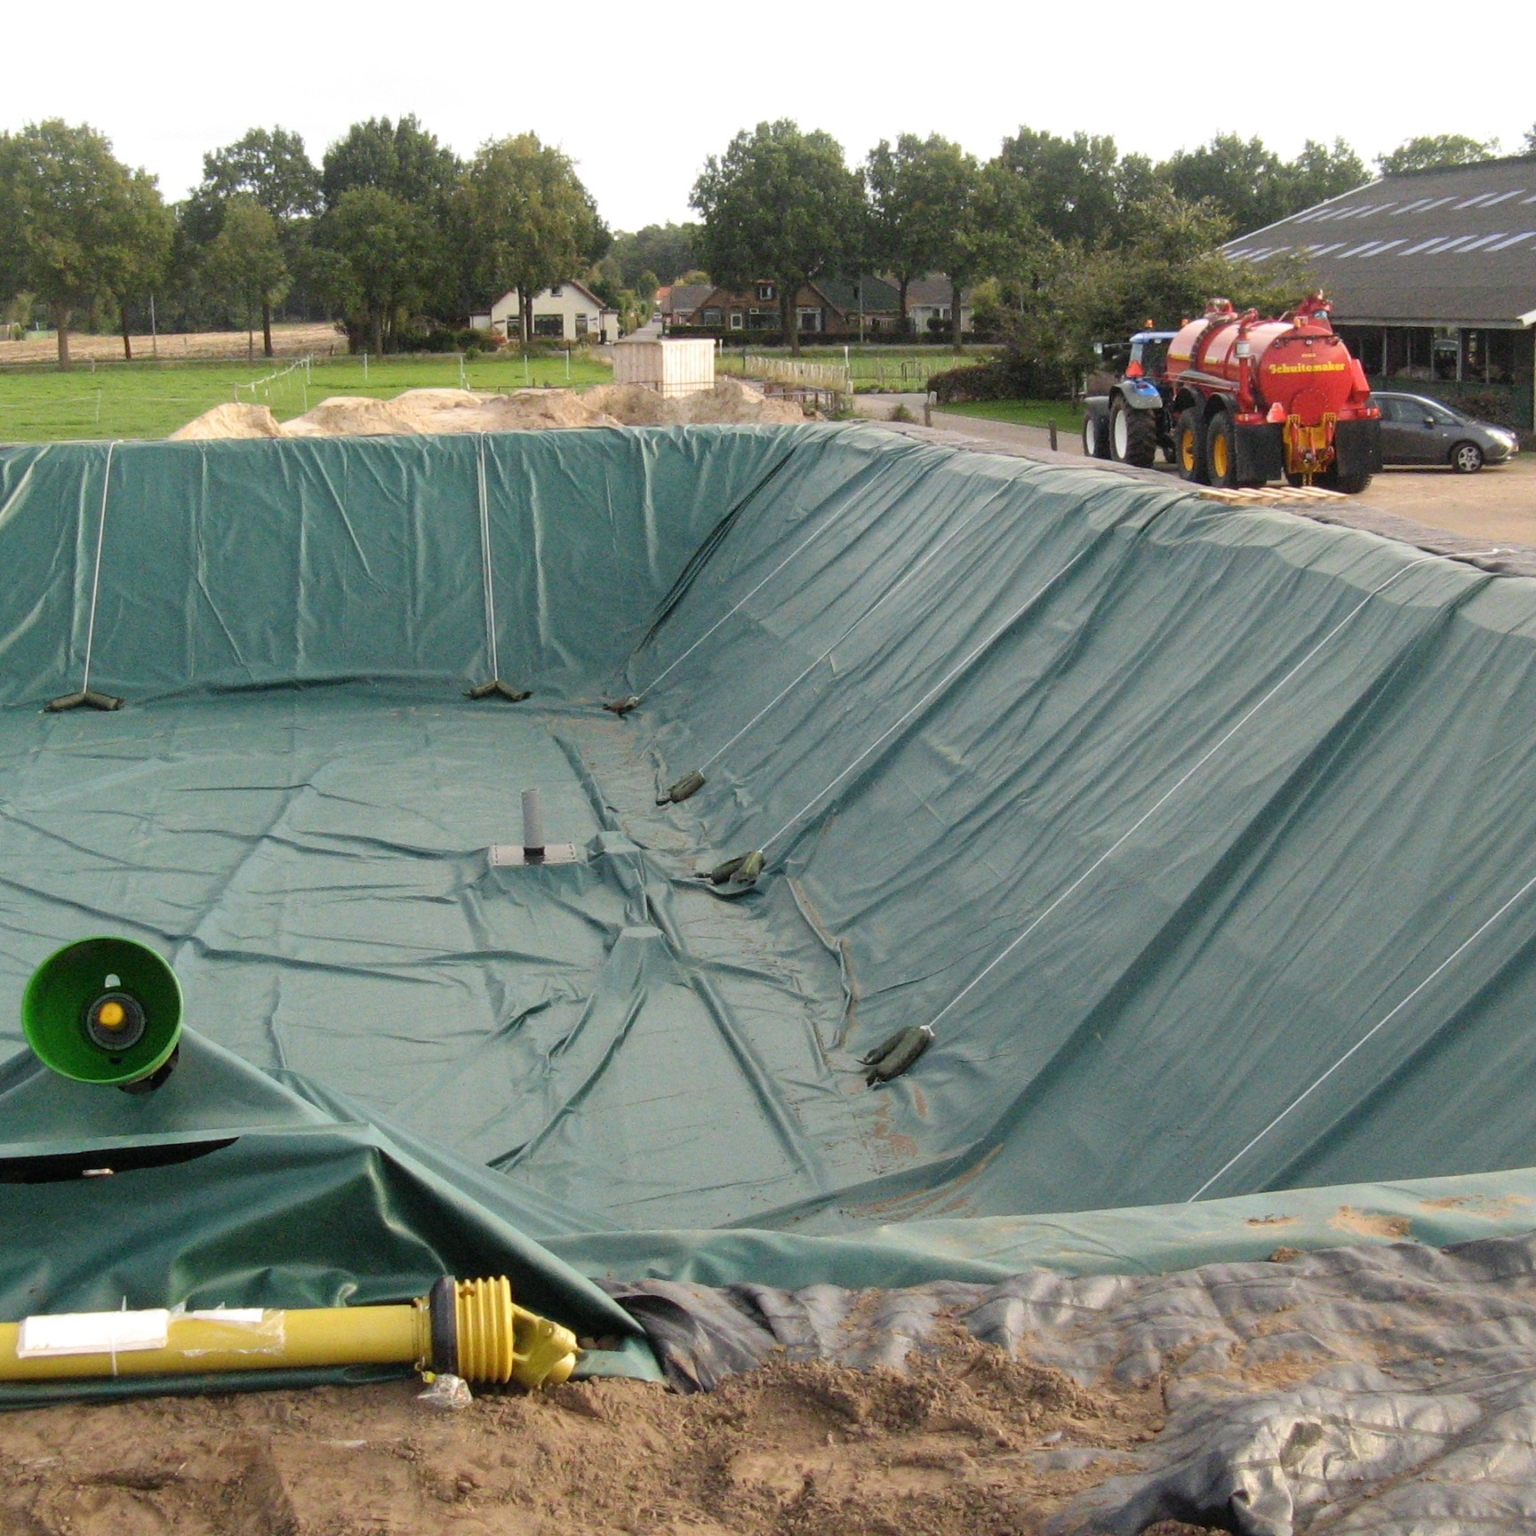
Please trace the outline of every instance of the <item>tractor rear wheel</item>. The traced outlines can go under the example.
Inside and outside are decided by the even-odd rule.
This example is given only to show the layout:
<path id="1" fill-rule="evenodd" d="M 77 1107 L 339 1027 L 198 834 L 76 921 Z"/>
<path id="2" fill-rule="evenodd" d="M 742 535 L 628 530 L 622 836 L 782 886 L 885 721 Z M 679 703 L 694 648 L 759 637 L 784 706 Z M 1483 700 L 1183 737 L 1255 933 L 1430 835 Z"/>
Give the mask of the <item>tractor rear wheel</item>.
<path id="1" fill-rule="evenodd" d="M 1109 437 L 1111 457 L 1117 461 L 1144 468 L 1151 468 L 1155 462 L 1157 447 L 1157 430 L 1154 412 L 1130 409 L 1122 399 L 1117 398 L 1111 408 Z"/>
<path id="2" fill-rule="evenodd" d="M 1180 478 L 1193 483 L 1207 483 L 1205 447 L 1197 408 L 1190 407 L 1179 413 L 1174 433 L 1175 461 Z"/>

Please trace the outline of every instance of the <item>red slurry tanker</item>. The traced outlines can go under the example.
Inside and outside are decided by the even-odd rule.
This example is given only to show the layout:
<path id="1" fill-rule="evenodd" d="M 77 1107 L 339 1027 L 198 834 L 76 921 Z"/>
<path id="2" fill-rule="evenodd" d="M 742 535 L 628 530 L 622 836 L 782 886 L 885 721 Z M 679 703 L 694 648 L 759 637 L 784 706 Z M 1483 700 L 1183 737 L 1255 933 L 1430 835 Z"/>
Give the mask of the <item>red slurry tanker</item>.
<path id="1" fill-rule="evenodd" d="M 1160 445 L 1185 479 L 1225 487 L 1259 486 L 1282 475 L 1293 484 L 1315 484 L 1350 494 L 1363 490 L 1380 464 L 1380 412 L 1372 402 L 1364 371 L 1332 328 L 1322 294 L 1313 294 L 1280 319 L 1262 320 L 1254 310 L 1239 314 L 1227 300 L 1213 300 L 1204 315 L 1173 333 L 1147 330 L 1132 338 L 1130 362 L 1110 395 L 1088 400 L 1083 442 L 1089 454 L 1150 466 Z"/>

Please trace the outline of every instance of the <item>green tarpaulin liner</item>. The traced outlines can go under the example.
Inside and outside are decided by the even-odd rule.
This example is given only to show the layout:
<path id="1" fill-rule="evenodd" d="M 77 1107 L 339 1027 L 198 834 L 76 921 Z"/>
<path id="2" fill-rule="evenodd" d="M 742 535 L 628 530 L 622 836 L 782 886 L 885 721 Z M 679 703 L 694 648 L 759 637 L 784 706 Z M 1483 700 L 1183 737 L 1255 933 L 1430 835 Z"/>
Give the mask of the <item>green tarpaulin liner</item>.
<path id="1" fill-rule="evenodd" d="M 0 451 L 0 1045 L 20 1051 L 19 994 L 36 963 L 68 940 L 105 931 L 148 942 L 176 965 L 195 1041 L 166 1089 L 137 1098 L 63 1084 L 18 1055 L 0 1086 L 0 1179 L 0 1213 L 0 1317 L 87 1306 L 378 1300 L 420 1292 L 438 1273 L 505 1270 L 527 1298 L 612 1346 L 634 1328 L 591 1279 L 655 1276 L 876 1285 L 994 1276 L 1032 1265 L 1137 1270 L 1366 1239 L 1439 1242 L 1531 1227 L 1536 1196 L 1536 732 L 1536 585 L 1275 510 L 1227 508 L 1148 482 L 945 449 L 866 427 L 648 429 L 440 438 L 54 446 Z M 487 850 L 520 841 L 519 791 L 541 789 L 547 838 L 577 845 L 575 864 L 499 867 Z M 933 1043 L 904 1077 L 871 1089 L 859 1058 L 907 1026 L 931 1026 Z M 757 849 L 766 868 L 751 888 L 713 887 L 699 871 Z M 118 713 L 41 711 L 84 686 L 126 700 Z M 528 701 L 465 698 L 498 675 Z M 692 799 L 657 804 L 692 769 L 707 781 Z M 634 692 L 643 702 L 622 718 L 599 705 Z M 87 1155 L 119 1172 L 80 1179 Z"/>

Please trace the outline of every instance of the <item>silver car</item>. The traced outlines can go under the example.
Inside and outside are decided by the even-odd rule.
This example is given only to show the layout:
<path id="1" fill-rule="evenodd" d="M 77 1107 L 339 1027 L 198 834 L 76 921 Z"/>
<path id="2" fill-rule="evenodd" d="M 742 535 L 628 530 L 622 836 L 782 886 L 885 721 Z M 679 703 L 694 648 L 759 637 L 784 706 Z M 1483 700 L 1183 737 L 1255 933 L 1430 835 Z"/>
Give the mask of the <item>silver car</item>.
<path id="1" fill-rule="evenodd" d="M 1447 464 L 1459 473 L 1473 473 L 1487 464 L 1505 464 L 1518 450 L 1518 440 L 1514 431 L 1470 417 L 1445 404 L 1421 396 L 1392 392 L 1373 391 L 1372 400 L 1381 410 L 1381 446 L 1384 465 Z"/>

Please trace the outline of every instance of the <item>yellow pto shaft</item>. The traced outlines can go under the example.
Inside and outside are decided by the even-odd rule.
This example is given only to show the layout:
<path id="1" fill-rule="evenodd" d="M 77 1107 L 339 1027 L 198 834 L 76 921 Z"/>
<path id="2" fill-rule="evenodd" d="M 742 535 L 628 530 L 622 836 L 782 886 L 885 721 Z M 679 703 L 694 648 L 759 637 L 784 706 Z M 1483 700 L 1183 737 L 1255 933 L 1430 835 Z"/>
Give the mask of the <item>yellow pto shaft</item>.
<path id="1" fill-rule="evenodd" d="M 568 1380 L 579 1349 L 571 1331 L 515 1305 L 506 1277 L 462 1282 L 444 1276 L 427 1295 L 406 1304 L 287 1310 L 244 1309 L 195 1312 L 112 1312 L 34 1317 L 0 1326 L 0 1380 L 198 1374 L 371 1364 L 411 1364 L 423 1372 L 452 1373 L 479 1384 L 517 1382 L 532 1389 Z"/>

